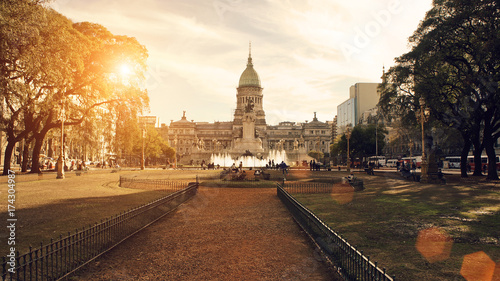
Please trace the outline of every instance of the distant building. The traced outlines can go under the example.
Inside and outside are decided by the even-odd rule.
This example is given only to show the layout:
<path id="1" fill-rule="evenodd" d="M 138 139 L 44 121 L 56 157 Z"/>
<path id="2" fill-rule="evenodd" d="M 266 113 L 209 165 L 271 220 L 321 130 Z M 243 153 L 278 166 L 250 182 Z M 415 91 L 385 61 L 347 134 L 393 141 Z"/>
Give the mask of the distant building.
<path id="1" fill-rule="evenodd" d="M 332 122 L 319 122 L 315 112 L 312 122 L 297 123 L 287 121 L 281 122 L 277 125 L 270 125 L 266 123 L 263 103 L 264 97 L 259 76 L 253 67 L 251 54 L 249 54 L 247 65 L 240 78 L 236 96 L 237 105 L 234 114 L 233 121 L 211 123 L 207 122 L 195 122 L 187 119 L 185 110 L 180 120 L 176 121 L 171 121 L 169 126 L 162 124 L 160 129 L 161 133 L 168 141 L 170 145 L 176 149 L 181 163 L 198 163 L 204 160 L 209 161 L 211 154 L 228 153 L 232 156 L 239 156 L 247 151 L 255 155 L 263 155 L 272 150 L 285 150 L 291 162 L 310 160 L 307 156 L 308 152 L 314 150 L 329 154 L 329 148 L 332 141 Z"/>
<path id="2" fill-rule="evenodd" d="M 357 83 L 349 88 L 349 99 L 337 106 L 337 133 L 343 133 L 347 125 L 349 124 L 353 127 L 360 123 L 364 116 L 366 116 L 375 109 L 379 101 L 380 95 L 377 89 L 380 83 Z"/>
<path id="3" fill-rule="evenodd" d="M 336 115 L 333 120 L 331 124 L 332 129 L 331 142 L 333 143 L 337 137 L 338 133 L 337 128 L 338 117 L 337 116 L 339 115 Z"/>

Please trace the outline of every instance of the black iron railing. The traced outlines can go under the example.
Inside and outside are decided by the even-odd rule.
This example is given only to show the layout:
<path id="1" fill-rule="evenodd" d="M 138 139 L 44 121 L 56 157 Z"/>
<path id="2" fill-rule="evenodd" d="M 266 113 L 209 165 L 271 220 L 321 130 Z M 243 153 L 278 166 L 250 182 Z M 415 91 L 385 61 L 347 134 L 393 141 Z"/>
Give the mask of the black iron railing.
<path id="1" fill-rule="evenodd" d="M 288 192 L 292 194 L 299 193 L 342 193 L 358 191 L 363 189 L 363 181 L 356 179 L 349 181 L 340 179 L 336 179 L 328 183 L 324 182 L 313 182 L 291 181 L 282 181 L 281 186 Z"/>
<path id="2" fill-rule="evenodd" d="M 283 188 L 281 184 L 277 185 L 277 195 L 289 210 L 297 222 L 308 234 L 321 249 L 325 255 L 337 269 L 339 274 L 346 280 L 355 280 L 370 281 L 374 280 L 387 281 L 392 281 L 396 279 L 386 274 L 385 270 L 378 267 L 377 263 L 372 261 L 361 252 L 351 245 L 343 238 L 329 227 L 308 209 L 301 204 Z"/>
<path id="3" fill-rule="evenodd" d="M 164 179 L 146 179 L 128 178 L 120 175 L 119 187 L 130 188 L 144 189 L 151 190 L 172 191 L 176 191 L 184 189 L 188 185 L 189 181 L 166 180 Z"/>
<path id="4" fill-rule="evenodd" d="M 335 191 L 339 191 L 340 189 L 339 183 L 328 183 L 306 182 L 296 182 L 286 181 L 284 187 L 286 191 L 293 194 L 296 193 L 331 193 Z M 351 188 L 352 192 L 355 190 Z"/>
<path id="5" fill-rule="evenodd" d="M 62 237 L 45 245 L 41 244 L 39 248 L 35 249 L 30 248 L 29 252 L 20 256 L 18 252 L 12 265 L 10 259 L 3 258 L 2 267 L 2 280 L 59 280 L 68 276 L 91 261 L 118 245 L 123 241 L 159 219 L 196 194 L 198 187 L 198 182 L 186 184 L 183 189 L 149 203 L 104 220 L 90 227 L 78 230 L 73 234 L 68 233 L 67 237 Z"/>

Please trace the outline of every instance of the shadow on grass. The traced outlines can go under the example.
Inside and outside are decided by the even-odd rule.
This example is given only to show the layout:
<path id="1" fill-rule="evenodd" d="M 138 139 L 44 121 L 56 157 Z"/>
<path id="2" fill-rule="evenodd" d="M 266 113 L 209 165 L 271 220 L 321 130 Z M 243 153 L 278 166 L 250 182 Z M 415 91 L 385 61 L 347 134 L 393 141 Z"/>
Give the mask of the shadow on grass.
<path id="1" fill-rule="evenodd" d="M 56 239 L 62 236 L 66 236 L 69 232 L 74 233 L 76 229 L 81 229 L 100 222 L 105 219 L 160 198 L 170 193 L 165 191 L 145 191 L 139 193 L 102 197 L 90 197 L 61 200 L 54 203 L 43 205 L 33 208 L 17 209 L 15 213 L 17 218 L 15 234 L 16 234 L 16 241 L 15 248 L 22 254 L 28 252 L 30 244 L 33 248 L 38 248 L 41 242 L 44 244 L 49 243 L 51 238 Z M 4 242 L 0 244 L 0 255 L 5 256 L 10 247 L 7 243 L 8 233 L 2 230 L 0 239 Z M 5 222 L 7 218 L 7 212 L 1 212 L 0 216 Z"/>
<path id="2" fill-rule="evenodd" d="M 463 280 L 459 272 L 465 255 L 479 251 L 483 251 L 489 255 L 492 260 L 498 262 L 500 258 L 500 190 L 477 187 L 457 184 L 443 185 L 423 185 L 419 183 L 400 180 L 391 177 L 358 175 L 365 181 L 365 191 L 355 193 L 352 201 L 346 204 L 339 204 L 332 194 L 295 194 L 296 197 L 336 231 L 344 236 L 350 242 L 385 267 L 400 280 Z M 420 232 L 432 228 L 440 228 L 454 239 L 450 257 L 442 261 L 430 263 L 416 250 L 416 241 Z"/>

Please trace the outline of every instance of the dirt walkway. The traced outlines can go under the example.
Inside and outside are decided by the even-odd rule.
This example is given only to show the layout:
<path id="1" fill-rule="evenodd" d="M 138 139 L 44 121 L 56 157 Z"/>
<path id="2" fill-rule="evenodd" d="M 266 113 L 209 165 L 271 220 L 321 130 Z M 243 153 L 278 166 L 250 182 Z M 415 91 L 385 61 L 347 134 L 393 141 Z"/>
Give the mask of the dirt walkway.
<path id="1" fill-rule="evenodd" d="M 183 205 L 176 211 L 138 234 L 84 269 L 77 280 L 335 280 L 325 265 L 319 261 L 320 257 L 277 197 L 275 189 L 255 189 L 205 188 L 201 187 L 195 198 Z"/>

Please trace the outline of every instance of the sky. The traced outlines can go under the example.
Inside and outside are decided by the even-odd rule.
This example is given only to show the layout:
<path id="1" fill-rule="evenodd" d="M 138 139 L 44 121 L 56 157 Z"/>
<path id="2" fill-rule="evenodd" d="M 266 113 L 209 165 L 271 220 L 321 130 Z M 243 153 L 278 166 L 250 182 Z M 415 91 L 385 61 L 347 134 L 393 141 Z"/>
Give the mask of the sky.
<path id="1" fill-rule="evenodd" d="M 241 74 L 246 68 L 250 41 L 254 68 L 260 77 L 264 97 L 263 102 L 267 123 L 273 126 L 283 121 L 302 122 L 311 121 L 316 111 L 319 121 L 333 121 L 337 111 L 337 106 L 349 98 L 349 86 L 363 82 L 380 83 L 383 65 L 387 69 L 393 65 L 395 58 L 409 51 L 408 40 L 431 7 L 432 0 L 351 0 L 347 1 L 323 0 L 188 0 L 181 1 L 149 0 L 55 0 L 50 4 L 53 8 L 75 22 L 87 21 L 101 24 L 114 34 L 134 37 L 147 48 L 149 53 L 146 85 L 150 99 L 149 115 L 157 116 L 160 123 L 170 124 L 171 120 L 180 120 L 184 110 L 188 119 L 197 122 L 232 121 L 236 102 L 237 87 Z"/>

